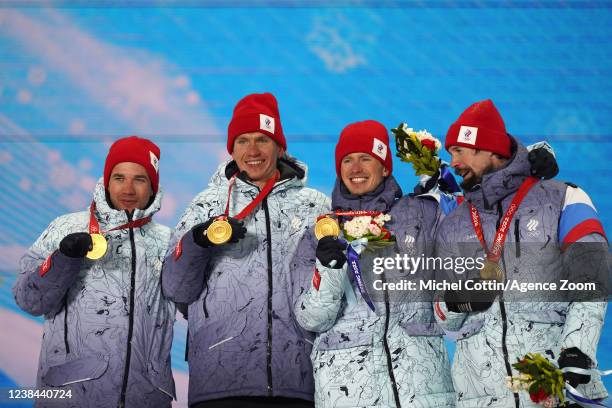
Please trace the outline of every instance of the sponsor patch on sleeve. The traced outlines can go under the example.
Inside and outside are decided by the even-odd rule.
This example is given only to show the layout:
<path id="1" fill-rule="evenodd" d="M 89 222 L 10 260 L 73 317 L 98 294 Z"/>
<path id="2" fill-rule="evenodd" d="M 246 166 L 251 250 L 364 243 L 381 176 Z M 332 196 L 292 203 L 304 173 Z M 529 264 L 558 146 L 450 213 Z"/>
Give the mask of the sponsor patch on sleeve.
<path id="1" fill-rule="evenodd" d="M 179 259 L 181 257 L 182 253 L 182 238 L 181 238 L 175 247 L 174 252 L 174 259 L 175 261 Z"/>
<path id="2" fill-rule="evenodd" d="M 41 265 L 39 271 L 39 273 L 41 277 L 45 275 L 50 269 L 52 265 L 52 260 L 51 262 L 52 255 L 50 255 Z"/>
<path id="3" fill-rule="evenodd" d="M 318 291 L 320 286 L 321 278 L 319 271 L 315 268 L 314 271 L 313 280 L 312 278 L 312 283 L 316 290 Z"/>
<path id="4" fill-rule="evenodd" d="M 590 234 L 595 233 L 599 234 L 607 239 L 602 225 L 599 219 L 598 214 L 589 196 L 581 189 L 577 187 L 567 186 L 565 199 L 559 222 L 558 237 L 561 244 L 561 248 L 564 249 L 571 244 Z"/>
<path id="5" fill-rule="evenodd" d="M 446 319 L 446 317 L 440 305 L 440 301 L 438 297 L 434 305 L 434 311 L 441 321 L 445 321 Z"/>

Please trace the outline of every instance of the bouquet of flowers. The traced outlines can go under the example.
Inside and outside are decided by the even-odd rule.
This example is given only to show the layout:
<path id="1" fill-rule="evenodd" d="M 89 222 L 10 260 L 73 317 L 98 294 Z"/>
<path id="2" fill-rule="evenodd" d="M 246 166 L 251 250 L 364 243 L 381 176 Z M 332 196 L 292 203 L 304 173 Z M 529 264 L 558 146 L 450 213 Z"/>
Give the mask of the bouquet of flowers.
<path id="1" fill-rule="evenodd" d="M 366 238 L 368 241 L 367 249 L 374 250 L 394 244 L 395 238 L 388 229 L 384 227 L 385 222 L 390 221 L 392 216 L 382 213 L 374 217 L 370 216 L 357 216 L 343 223 L 342 227 L 345 239 L 349 242 L 359 239 Z"/>
<path id="2" fill-rule="evenodd" d="M 539 354 L 529 353 L 512 366 L 521 373 L 519 376 L 507 377 L 507 386 L 514 392 L 519 392 L 521 389 L 527 391 L 532 401 L 547 408 L 552 408 L 565 402 L 565 397 L 563 392 L 565 385 L 562 371 L 546 358 Z"/>
<path id="3" fill-rule="evenodd" d="M 441 145 L 440 141 L 425 130 L 416 131 L 408 127 L 406 123 L 400 123 L 397 128 L 391 129 L 396 137 L 396 143 L 397 155 L 401 160 L 412 164 L 417 176 L 425 175 L 430 177 L 440 170 L 441 161 L 438 156 Z"/>

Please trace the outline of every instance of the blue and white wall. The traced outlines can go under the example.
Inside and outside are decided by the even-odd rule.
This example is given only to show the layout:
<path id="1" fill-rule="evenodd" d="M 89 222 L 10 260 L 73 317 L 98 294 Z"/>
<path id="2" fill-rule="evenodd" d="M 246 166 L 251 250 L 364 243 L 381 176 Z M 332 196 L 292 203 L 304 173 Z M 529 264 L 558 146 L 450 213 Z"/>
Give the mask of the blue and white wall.
<path id="1" fill-rule="evenodd" d="M 329 193 L 334 181 L 333 148 L 339 132 L 347 123 L 372 118 L 393 127 L 402 121 L 443 138 L 450 123 L 472 102 L 491 97 L 504 117 L 509 131 L 527 143 L 547 139 L 557 152 L 562 178 L 582 186 L 591 196 L 609 233 L 612 229 L 612 200 L 608 191 L 612 143 L 612 1 L 498 1 L 273 1 L 147 1 L 117 2 L 95 1 L 4 1 L 0 5 L 0 386 L 33 384 L 42 330 L 41 319 L 28 316 L 16 307 L 10 293 L 20 256 L 55 216 L 87 207 L 95 182 L 101 174 L 106 151 L 116 137 L 134 134 L 149 137 L 161 145 L 161 183 L 166 193 L 158 221 L 173 226 L 185 206 L 206 183 L 212 171 L 225 156 L 225 130 L 235 103 L 247 93 L 269 91 L 277 95 L 290 152 L 310 165 L 309 185 Z M 188 375 L 184 355 L 185 321 L 179 320 L 172 357 L 183 404 Z M 608 317 L 598 352 L 602 367 L 612 368 L 612 318 Z M 396 160 L 395 174 L 408 192 L 416 182 L 410 167 Z"/>

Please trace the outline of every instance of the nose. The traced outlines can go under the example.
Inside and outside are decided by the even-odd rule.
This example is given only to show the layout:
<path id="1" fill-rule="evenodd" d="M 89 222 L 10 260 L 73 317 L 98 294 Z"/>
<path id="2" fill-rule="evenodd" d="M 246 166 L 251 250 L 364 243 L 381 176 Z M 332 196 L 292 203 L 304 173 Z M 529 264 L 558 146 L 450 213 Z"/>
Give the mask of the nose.
<path id="1" fill-rule="evenodd" d="M 356 174 L 361 172 L 362 171 L 362 167 L 360 162 L 357 160 L 352 162 L 351 162 L 349 170 L 350 170 L 350 174 Z"/>
<path id="2" fill-rule="evenodd" d="M 451 155 L 451 160 L 450 167 L 454 169 L 458 168 L 460 164 L 458 159 L 457 159 L 455 155 Z"/>
<path id="3" fill-rule="evenodd" d="M 134 195 L 136 192 L 136 190 L 134 186 L 134 182 L 131 180 L 129 180 L 124 183 L 123 184 L 123 193 L 129 195 Z"/>
<path id="4" fill-rule="evenodd" d="M 255 156 L 259 155 L 260 152 L 258 147 L 256 143 L 254 141 L 250 141 L 247 147 L 247 155 L 250 156 Z"/>

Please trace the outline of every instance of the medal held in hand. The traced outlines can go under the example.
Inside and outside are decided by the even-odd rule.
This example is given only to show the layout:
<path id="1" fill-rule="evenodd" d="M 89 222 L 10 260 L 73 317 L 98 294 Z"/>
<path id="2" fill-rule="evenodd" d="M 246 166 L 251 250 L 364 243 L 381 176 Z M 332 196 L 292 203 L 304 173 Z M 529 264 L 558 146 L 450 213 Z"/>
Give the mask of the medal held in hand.
<path id="1" fill-rule="evenodd" d="M 331 217 L 327 216 L 323 216 L 316 221 L 315 228 L 315 235 L 318 240 L 326 236 L 338 237 L 340 233 L 340 227 L 337 220 Z"/>
<path id="2" fill-rule="evenodd" d="M 528 177 L 521 185 L 511 202 L 496 232 L 490 251 L 487 247 L 478 210 L 470 202 L 469 204 L 471 219 L 476 234 L 486 254 L 486 259 L 483 267 L 480 272 L 480 278 L 484 280 L 495 280 L 499 282 L 504 282 L 505 278 L 505 274 L 499 263 L 502 255 L 506 237 L 513 217 L 528 192 L 538 180 L 536 177 Z"/>
<path id="3" fill-rule="evenodd" d="M 232 228 L 229 222 L 228 222 L 224 216 L 220 217 L 212 223 L 205 232 L 208 239 L 211 243 L 218 245 L 226 243 L 231 238 L 232 232 Z"/>
<path id="4" fill-rule="evenodd" d="M 229 208 L 231 196 L 231 193 L 237 174 L 234 174 L 231 179 L 229 184 L 227 201 L 224 215 L 219 216 L 211 224 L 204 233 L 210 242 L 216 245 L 220 245 L 229 241 L 232 235 L 232 226 L 227 220 L 229 216 Z M 245 207 L 242 211 L 233 218 L 237 220 L 242 220 L 251 213 L 256 206 L 260 204 L 271 191 L 275 184 L 280 179 L 280 172 L 277 170 L 273 176 L 268 179 L 260 192 L 251 203 Z"/>
<path id="5" fill-rule="evenodd" d="M 93 260 L 97 260 L 103 257 L 107 251 L 108 243 L 106 239 L 102 234 L 107 232 L 130 228 L 138 228 L 150 222 L 152 218 L 151 216 L 129 222 L 119 226 L 102 232 L 100 229 L 99 223 L 95 215 L 95 211 L 96 207 L 95 202 L 92 202 L 90 206 L 90 220 L 88 230 L 92 240 L 92 249 L 86 254 L 86 258 Z"/>
<path id="6" fill-rule="evenodd" d="M 86 255 L 87 259 L 95 260 L 100 259 L 106 253 L 108 244 L 104 236 L 98 233 L 90 233 L 92 241 L 92 247 L 90 251 Z"/>

